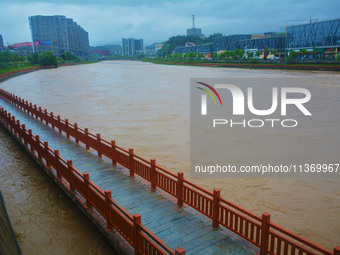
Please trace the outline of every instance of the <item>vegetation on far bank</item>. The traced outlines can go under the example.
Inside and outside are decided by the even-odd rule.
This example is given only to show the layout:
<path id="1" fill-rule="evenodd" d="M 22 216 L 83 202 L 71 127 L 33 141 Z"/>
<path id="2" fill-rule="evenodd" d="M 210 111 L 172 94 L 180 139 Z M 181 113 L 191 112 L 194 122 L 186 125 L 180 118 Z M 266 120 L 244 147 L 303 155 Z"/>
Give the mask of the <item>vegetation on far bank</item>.
<path id="1" fill-rule="evenodd" d="M 10 51 L 0 52 L 0 74 L 26 69 L 38 66 L 51 66 L 58 67 L 59 64 L 77 63 L 81 64 L 97 62 L 99 61 L 91 61 L 88 59 L 82 59 L 69 52 L 64 52 L 59 58 L 50 51 L 46 51 L 40 54 L 34 53 L 31 55 L 26 56 L 28 57 L 18 55 L 17 53 L 11 53 Z"/>

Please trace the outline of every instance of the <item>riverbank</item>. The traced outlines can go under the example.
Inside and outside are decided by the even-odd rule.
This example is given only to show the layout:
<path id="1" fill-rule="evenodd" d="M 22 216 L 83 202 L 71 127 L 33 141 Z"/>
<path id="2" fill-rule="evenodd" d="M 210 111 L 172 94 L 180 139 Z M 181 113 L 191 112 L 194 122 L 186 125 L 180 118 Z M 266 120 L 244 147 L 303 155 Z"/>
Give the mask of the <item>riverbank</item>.
<path id="1" fill-rule="evenodd" d="M 8 79 L 13 77 L 16 76 L 24 74 L 38 70 L 42 69 L 53 68 L 55 67 L 51 66 L 34 66 L 36 67 L 25 68 L 27 69 L 22 69 L 15 71 L 11 71 L 4 73 L 0 74 L 0 82 L 1 82 Z"/>
<path id="2" fill-rule="evenodd" d="M 325 71 L 340 71 L 340 64 L 309 64 L 299 63 L 295 64 L 267 63 L 264 64 L 260 63 L 246 63 L 248 62 L 240 63 L 218 63 L 214 62 L 208 63 L 183 62 L 171 62 L 157 61 L 147 60 L 144 62 L 149 62 L 157 64 L 174 65 L 192 66 L 215 67 L 234 68 L 263 69 L 267 69 L 298 70 L 302 70 Z"/>
<path id="3" fill-rule="evenodd" d="M 53 66 L 35 66 L 29 65 L 19 68 L 11 68 L 4 70 L 5 69 L 0 69 L 0 82 L 13 77 L 19 75 L 31 72 L 42 69 L 57 68 Z M 61 63 L 57 66 L 61 67 L 64 66 L 76 65 L 89 64 L 96 63 L 99 61 L 92 61 L 90 62 L 85 62 L 65 63 Z"/>

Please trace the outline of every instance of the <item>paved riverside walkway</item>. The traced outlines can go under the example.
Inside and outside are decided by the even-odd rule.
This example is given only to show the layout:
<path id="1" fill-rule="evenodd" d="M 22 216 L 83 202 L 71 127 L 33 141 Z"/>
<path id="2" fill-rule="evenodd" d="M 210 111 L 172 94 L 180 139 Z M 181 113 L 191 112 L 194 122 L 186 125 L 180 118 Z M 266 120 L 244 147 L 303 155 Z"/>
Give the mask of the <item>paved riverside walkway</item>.
<path id="1" fill-rule="evenodd" d="M 66 137 L 20 110 L 6 101 L 0 98 L 0 107 L 4 107 L 8 111 L 28 129 L 32 129 L 34 135 L 39 135 L 42 141 L 48 141 L 49 145 L 53 149 L 58 149 L 61 155 L 65 160 L 72 159 L 75 167 L 83 173 L 88 172 L 92 181 L 103 190 L 111 190 L 113 199 L 131 214 L 140 214 L 142 218 L 142 224 L 166 243 L 170 248 L 175 249 L 182 246 L 186 251 L 186 254 L 257 254 L 259 249 L 223 228 L 215 229 L 211 227 L 211 221 L 206 220 L 204 216 L 200 215 L 194 210 L 186 206 L 182 208 L 172 201 L 163 195 L 158 191 L 152 191 L 151 188 L 135 178 L 129 176 L 129 171 L 119 165 L 115 166 L 105 160 L 98 158 L 96 154 L 88 151 L 83 147 L 68 139 Z"/>

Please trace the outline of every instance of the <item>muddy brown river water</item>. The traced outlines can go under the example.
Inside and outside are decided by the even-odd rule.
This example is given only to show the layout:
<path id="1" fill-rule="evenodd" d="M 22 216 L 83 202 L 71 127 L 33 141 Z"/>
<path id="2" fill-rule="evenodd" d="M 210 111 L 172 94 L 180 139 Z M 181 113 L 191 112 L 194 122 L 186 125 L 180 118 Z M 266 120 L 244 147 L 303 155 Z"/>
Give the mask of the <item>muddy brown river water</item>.
<path id="1" fill-rule="evenodd" d="M 306 134 L 280 133 L 268 134 L 268 147 L 256 148 L 264 152 L 270 148 L 270 139 L 281 139 L 303 150 L 305 157 L 318 153 L 324 153 L 333 157 L 340 154 L 340 120 L 340 74 L 331 72 L 260 70 L 157 65 L 148 63 L 125 61 L 107 61 L 94 64 L 63 67 L 56 69 L 42 70 L 16 77 L 1 83 L 0 87 L 66 118 L 82 127 L 87 127 L 94 133 L 101 133 L 106 140 L 116 140 L 117 144 L 125 148 L 133 148 L 137 154 L 145 158 L 156 158 L 158 163 L 173 172 L 181 171 L 190 179 L 189 166 L 190 127 L 189 112 L 189 81 L 191 77 L 232 78 L 312 78 L 314 84 L 303 84 L 323 95 L 323 102 L 317 102 L 328 114 L 323 114 L 322 124 L 318 133 L 306 128 Z M 114 252 L 99 232 L 49 179 L 4 130 L 0 127 L 0 188 L 6 201 L 7 208 L 24 254 L 111 254 Z M 340 179 L 314 178 L 279 179 L 271 178 L 225 179 L 197 179 L 193 181 L 207 189 L 220 188 L 222 195 L 229 200 L 257 214 L 267 211 L 271 213 L 272 221 L 294 232 L 331 250 L 340 243 Z M 257 137 L 249 133 L 232 140 L 230 146 L 234 149 L 230 157 L 242 153 L 247 163 L 258 160 L 259 153 L 244 152 L 245 148 L 257 143 Z M 289 162 L 289 153 L 281 154 L 284 161 Z M 315 118 L 312 123 L 319 123 Z"/>

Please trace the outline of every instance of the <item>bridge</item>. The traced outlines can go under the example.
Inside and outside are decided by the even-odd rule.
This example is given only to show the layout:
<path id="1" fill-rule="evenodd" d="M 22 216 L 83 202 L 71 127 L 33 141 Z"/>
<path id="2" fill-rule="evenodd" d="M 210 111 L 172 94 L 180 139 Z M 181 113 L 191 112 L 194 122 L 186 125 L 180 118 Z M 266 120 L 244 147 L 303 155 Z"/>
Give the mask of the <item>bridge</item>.
<path id="1" fill-rule="evenodd" d="M 311 254 L 340 255 L 340 247 L 335 247 L 334 251 L 330 251 L 295 234 L 271 222 L 269 213 L 263 213 L 261 217 L 221 197 L 218 189 L 209 191 L 185 179 L 182 172 L 175 174 L 156 164 L 155 159 L 147 160 L 135 154 L 133 149 L 125 149 L 117 145 L 115 141 L 105 141 L 100 134 L 93 134 L 86 128 L 82 128 L 66 119 L 6 91 L 0 89 L 0 122 L 17 141 L 74 202 L 96 225 L 119 252 L 127 254 L 250 254 L 307 255 Z"/>

